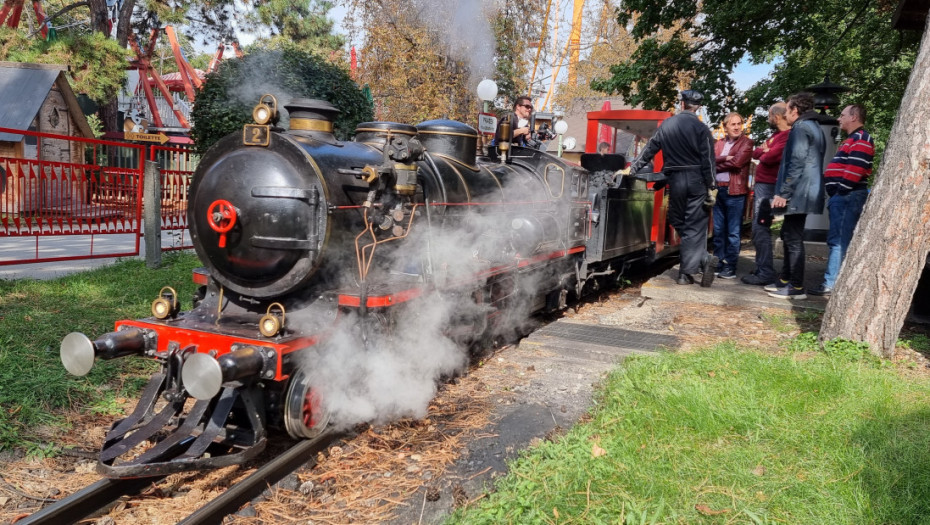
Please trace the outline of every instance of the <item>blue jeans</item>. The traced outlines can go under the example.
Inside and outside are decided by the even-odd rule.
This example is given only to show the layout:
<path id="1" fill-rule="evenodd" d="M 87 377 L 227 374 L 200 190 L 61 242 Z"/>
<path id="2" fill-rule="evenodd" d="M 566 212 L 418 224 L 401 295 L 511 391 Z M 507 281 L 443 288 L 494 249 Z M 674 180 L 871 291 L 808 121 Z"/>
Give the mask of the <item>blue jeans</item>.
<path id="1" fill-rule="evenodd" d="M 855 228 L 863 209 L 869 191 L 864 189 L 852 191 L 845 195 L 836 194 L 829 198 L 828 202 L 829 216 L 830 221 L 827 239 L 827 244 L 829 248 L 829 253 L 823 285 L 828 288 L 833 288 L 850 243 Z"/>
<path id="2" fill-rule="evenodd" d="M 714 255 L 719 259 L 722 267 L 736 270 L 740 246 L 740 234 L 742 218 L 747 195 L 730 196 L 727 187 L 720 187 L 718 193 L 716 202 L 713 209 L 713 233 Z"/>

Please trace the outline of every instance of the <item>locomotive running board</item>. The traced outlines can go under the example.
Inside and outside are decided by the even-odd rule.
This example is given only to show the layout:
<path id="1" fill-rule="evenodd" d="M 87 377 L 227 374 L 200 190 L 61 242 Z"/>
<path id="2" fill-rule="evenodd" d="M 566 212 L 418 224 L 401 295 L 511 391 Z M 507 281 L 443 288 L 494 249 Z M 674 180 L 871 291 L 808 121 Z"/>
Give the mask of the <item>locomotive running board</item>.
<path id="1" fill-rule="evenodd" d="M 267 440 L 253 389 L 225 387 L 220 395 L 210 400 L 196 401 L 187 414 L 182 414 L 187 396 L 183 394 L 174 394 L 172 400 L 156 414 L 154 408 L 167 383 L 167 374 L 161 373 L 153 376 L 143 392 L 136 408 L 127 418 L 116 422 L 107 435 L 99 457 L 97 471 L 110 478 L 134 478 L 166 475 L 179 472 L 216 468 L 243 463 L 259 454 L 266 447 Z M 238 399 L 248 418 L 250 428 L 228 429 L 226 423 Z M 135 457 L 120 458 L 129 454 L 139 445 L 147 441 L 155 441 L 155 446 Z"/>

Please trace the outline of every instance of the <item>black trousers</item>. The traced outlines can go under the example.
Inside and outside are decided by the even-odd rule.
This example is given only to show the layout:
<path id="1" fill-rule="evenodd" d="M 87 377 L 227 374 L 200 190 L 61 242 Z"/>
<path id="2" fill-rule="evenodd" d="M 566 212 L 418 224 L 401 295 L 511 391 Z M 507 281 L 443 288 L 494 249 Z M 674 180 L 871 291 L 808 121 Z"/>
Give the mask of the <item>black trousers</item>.
<path id="1" fill-rule="evenodd" d="M 707 252 L 708 209 L 704 207 L 704 202 L 707 196 L 707 187 L 700 173 L 696 171 L 678 171 L 668 173 L 669 187 L 669 199 L 668 220 L 681 238 L 680 251 L 680 273 L 690 275 L 700 272 L 700 266 Z"/>
<path id="2" fill-rule="evenodd" d="M 771 225 L 762 225 L 756 220 L 759 216 L 759 209 L 762 202 L 774 198 L 774 184 L 756 182 L 754 188 L 754 208 L 752 228 L 752 241 L 756 251 L 755 260 L 757 277 L 769 281 L 774 281 L 776 277 L 774 266 L 773 246 L 771 232 Z"/>
<path id="3" fill-rule="evenodd" d="M 804 230 L 807 214 L 785 215 L 780 236 L 783 242 L 784 260 L 780 277 L 781 281 L 788 281 L 794 288 L 801 288 L 804 284 L 805 261 Z"/>

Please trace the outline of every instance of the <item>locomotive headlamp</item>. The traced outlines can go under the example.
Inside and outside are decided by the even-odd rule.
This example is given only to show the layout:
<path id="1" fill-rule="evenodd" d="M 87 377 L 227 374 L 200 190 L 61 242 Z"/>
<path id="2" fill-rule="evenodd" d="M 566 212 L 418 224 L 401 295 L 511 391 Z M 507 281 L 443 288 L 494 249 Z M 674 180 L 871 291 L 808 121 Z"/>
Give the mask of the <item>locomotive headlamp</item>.
<path id="1" fill-rule="evenodd" d="M 261 372 L 265 362 L 261 352 L 253 347 L 246 347 L 223 355 L 217 358 L 205 353 L 196 353 L 187 357 L 182 367 L 181 374 L 182 383 L 186 391 L 193 397 L 199 400 L 211 399 L 219 393 L 222 387 L 223 383 L 257 376 Z"/>
<path id="2" fill-rule="evenodd" d="M 154 317 L 161 320 L 171 317 L 175 317 L 180 309 L 176 291 L 172 288 L 167 286 L 161 289 L 158 298 L 154 300 L 151 306 L 151 311 Z"/>
<path id="3" fill-rule="evenodd" d="M 277 102 L 274 96 L 269 94 L 267 94 L 262 96 L 258 104 L 253 109 L 252 115 L 254 122 L 260 125 L 275 124 L 278 119 Z"/>
<path id="4" fill-rule="evenodd" d="M 285 321 L 285 307 L 278 302 L 270 304 L 265 315 L 260 319 L 259 326 L 259 330 L 262 335 L 266 337 L 272 337 L 278 334 L 283 326 Z M 280 317 L 271 311 L 276 306 L 280 311 Z"/>

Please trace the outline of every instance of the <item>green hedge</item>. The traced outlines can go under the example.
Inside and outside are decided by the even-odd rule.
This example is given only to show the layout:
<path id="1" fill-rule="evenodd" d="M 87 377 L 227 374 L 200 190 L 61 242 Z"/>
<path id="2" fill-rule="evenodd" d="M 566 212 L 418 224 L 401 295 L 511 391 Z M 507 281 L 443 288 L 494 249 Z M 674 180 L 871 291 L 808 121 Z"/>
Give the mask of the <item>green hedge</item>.
<path id="1" fill-rule="evenodd" d="M 373 107 L 371 101 L 343 69 L 312 53 L 295 49 L 266 49 L 258 48 L 239 59 L 223 61 L 216 71 L 207 76 L 203 89 L 198 93 L 192 115 L 193 125 L 191 135 L 199 152 L 204 152 L 221 138 L 240 129 L 245 124 L 251 121 L 251 112 L 263 94 L 270 93 L 277 98 L 282 114 L 287 117 L 283 107 L 293 98 L 314 98 L 328 101 L 341 110 L 334 123 L 334 133 L 341 141 L 351 137 L 358 123 L 373 120 Z"/>

